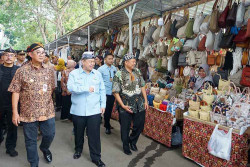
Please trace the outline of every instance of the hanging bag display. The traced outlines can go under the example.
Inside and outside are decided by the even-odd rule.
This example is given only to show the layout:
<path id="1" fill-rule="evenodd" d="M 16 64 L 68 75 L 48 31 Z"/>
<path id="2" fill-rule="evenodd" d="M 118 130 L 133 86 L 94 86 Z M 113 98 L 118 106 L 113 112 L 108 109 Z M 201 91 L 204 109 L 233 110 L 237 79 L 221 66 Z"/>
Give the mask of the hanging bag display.
<path id="1" fill-rule="evenodd" d="M 159 41 L 160 37 L 161 26 L 158 26 L 157 28 L 152 35 L 152 37 L 155 43 L 157 43 Z"/>
<path id="2" fill-rule="evenodd" d="M 197 50 L 200 40 L 200 35 L 198 34 L 193 41 L 192 45 L 192 49 Z"/>
<path id="3" fill-rule="evenodd" d="M 234 35 L 230 33 L 230 28 L 227 28 L 226 32 L 222 36 L 221 43 L 220 41 L 219 47 L 224 49 L 231 48 L 233 47 L 233 43 Z"/>
<path id="4" fill-rule="evenodd" d="M 188 22 L 185 30 L 185 34 L 186 38 L 193 38 L 194 36 L 193 28 L 194 22 L 194 18 L 190 18 Z"/>
<path id="5" fill-rule="evenodd" d="M 199 15 L 195 17 L 195 20 L 193 26 L 193 32 L 196 34 L 198 34 L 200 30 L 200 27 L 203 22 L 205 18 L 205 14 L 204 16 L 203 12 L 206 5 L 206 3 L 204 3 L 204 5 L 202 9 L 200 14 Z"/>
<path id="6" fill-rule="evenodd" d="M 220 49 L 219 45 L 222 39 L 223 33 L 222 35 L 222 30 L 220 30 L 215 37 L 213 49 L 215 50 L 213 51 L 219 51 Z"/>
<path id="7" fill-rule="evenodd" d="M 230 27 L 234 26 L 236 21 L 236 17 L 238 5 L 236 2 L 234 2 L 228 13 L 228 15 L 226 19 L 226 24 L 229 28 Z"/>
<path id="8" fill-rule="evenodd" d="M 165 24 L 166 28 L 166 38 L 168 39 L 172 39 L 172 37 L 170 33 L 171 26 L 172 24 L 172 20 L 171 19 L 172 13 L 170 13 L 168 18 L 167 21 L 166 26 Z"/>
<path id="9" fill-rule="evenodd" d="M 214 47 L 215 35 L 215 34 L 210 31 L 209 31 L 207 35 L 207 37 L 206 41 L 205 46 L 207 50 L 212 51 Z"/>
<path id="10" fill-rule="evenodd" d="M 166 24 L 170 16 L 170 13 L 167 18 L 167 16 L 164 16 L 164 20 L 163 18 L 164 22 L 164 24 L 161 29 L 160 34 L 160 36 L 159 34 L 160 38 L 162 38 L 166 37 Z"/>
<path id="11" fill-rule="evenodd" d="M 177 33 L 177 37 L 181 39 L 182 38 L 186 38 L 185 31 L 188 24 L 188 21 L 184 26 L 178 29 Z"/>
<path id="12" fill-rule="evenodd" d="M 209 30 L 209 26 L 211 17 L 210 15 L 207 15 L 203 21 L 203 22 L 200 27 L 200 33 L 203 34 L 207 34 Z"/>
<path id="13" fill-rule="evenodd" d="M 226 28 L 226 19 L 228 15 L 228 13 L 232 3 L 232 0 L 228 0 L 227 6 L 226 6 L 224 10 L 220 15 L 219 19 L 218 20 L 218 26 L 221 28 Z"/>
<path id="14" fill-rule="evenodd" d="M 218 32 L 219 30 L 218 24 L 219 12 L 219 7 L 222 0 L 216 0 L 213 6 L 211 17 L 209 25 L 209 30 L 214 33 Z"/>
<path id="15" fill-rule="evenodd" d="M 188 19 L 188 17 L 189 13 L 187 12 L 189 12 L 188 9 L 184 9 L 184 17 L 183 15 L 182 19 L 178 20 L 175 27 L 178 29 L 182 27 L 187 23 Z"/>
<path id="16" fill-rule="evenodd" d="M 206 36 L 205 34 L 199 43 L 197 50 L 200 51 L 205 51 L 206 49 L 205 45 L 207 37 Z"/>
<path id="17" fill-rule="evenodd" d="M 170 35 L 173 37 L 177 37 L 177 33 L 178 29 L 176 28 L 177 20 L 175 19 L 172 24 L 170 30 Z"/>
<path id="18" fill-rule="evenodd" d="M 242 27 L 244 22 L 245 8 L 245 0 L 242 0 L 242 1 L 239 5 L 237 9 L 236 20 L 236 26 L 238 27 Z"/>

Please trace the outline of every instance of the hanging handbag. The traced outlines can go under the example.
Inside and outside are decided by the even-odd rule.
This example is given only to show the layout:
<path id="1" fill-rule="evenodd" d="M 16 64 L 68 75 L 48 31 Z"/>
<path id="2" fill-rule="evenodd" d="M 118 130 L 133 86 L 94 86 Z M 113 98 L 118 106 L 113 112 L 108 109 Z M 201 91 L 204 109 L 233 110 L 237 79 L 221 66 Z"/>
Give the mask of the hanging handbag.
<path id="1" fill-rule="evenodd" d="M 190 18 L 188 22 L 185 30 L 185 34 L 186 38 L 193 38 L 194 36 L 193 28 L 194 22 L 194 18 Z"/>
<path id="2" fill-rule="evenodd" d="M 234 26 L 236 21 L 236 17 L 238 5 L 235 1 L 228 13 L 228 15 L 226 19 L 226 25 L 229 27 Z"/>
<path id="3" fill-rule="evenodd" d="M 178 62 L 178 66 L 186 66 L 187 65 L 186 58 L 186 53 L 180 53 L 179 55 Z"/>
<path id="4" fill-rule="evenodd" d="M 192 49 L 197 50 L 200 40 L 200 36 L 199 33 L 193 41 L 192 45 Z"/>
<path id="5" fill-rule="evenodd" d="M 240 83 L 242 86 L 250 87 L 250 67 L 245 67 L 244 69 L 243 67 L 242 75 Z"/>
<path id="6" fill-rule="evenodd" d="M 177 69 L 178 67 L 178 61 L 180 53 L 181 52 L 175 52 L 172 58 L 172 65 L 174 69 Z"/>
<path id="7" fill-rule="evenodd" d="M 168 48 L 167 52 L 167 56 L 172 56 L 174 53 L 175 52 L 170 49 L 174 46 L 174 40 L 171 40 L 169 45 Z"/>
<path id="8" fill-rule="evenodd" d="M 226 28 L 226 19 L 228 15 L 229 10 L 231 6 L 232 0 L 228 0 L 228 1 L 227 5 L 224 10 L 220 15 L 219 19 L 218 20 L 218 26 L 221 28 Z"/>
<path id="9" fill-rule="evenodd" d="M 247 39 L 246 34 L 247 30 L 243 29 L 241 29 L 238 33 L 233 40 L 234 43 L 247 43 Z"/>
<path id="10" fill-rule="evenodd" d="M 219 1 L 219 0 L 216 0 L 213 6 L 213 7 L 212 11 L 213 10 L 211 14 L 211 17 L 209 25 L 209 30 L 214 33 L 215 33 L 219 31 L 218 23 L 219 13 L 219 7 L 220 5 L 217 6 L 217 5 Z M 220 0 L 220 3 L 221 3 L 222 0 Z"/>
<path id="11" fill-rule="evenodd" d="M 159 37 L 160 35 L 160 38 L 162 38 L 166 37 L 166 32 L 167 34 L 166 29 L 166 24 L 168 20 L 169 20 L 171 15 L 169 14 L 167 18 L 165 15 L 163 21 L 164 19 L 164 24 L 161 29 L 160 33 Z"/>
<path id="12" fill-rule="evenodd" d="M 213 51 L 219 51 L 220 49 L 219 45 L 221 42 L 223 34 L 222 35 L 222 30 L 220 30 L 215 37 L 213 49 L 215 50 Z"/>
<path id="13" fill-rule="evenodd" d="M 223 69 L 225 70 L 229 70 L 229 71 L 233 69 L 233 56 L 232 52 L 228 51 L 226 53 L 224 66 Z"/>
<path id="14" fill-rule="evenodd" d="M 163 57 L 162 60 L 161 68 L 167 69 L 168 62 L 166 57 Z"/>
<path id="15" fill-rule="evenodd" d="M 170 29 L 171 29 L 172 22 L 171 18 L 172 14 L 170 12 L 166 25 L 165 24 L 166 28 L 166 31 L 165 29 L 166 33 L 167 34 L 165 34 L 167 39 L 172 39 L 172 37 L 170 33 Z"/>
<path id="16" fill-rule="evenodd" d="M 240 83 L 242 75 L 242 69 L 239 70 L 239 71 L 234 74 L 229 76 L 228 79 L 232 82 L 237 86 L 239 87 L 240 85 L 241 87 Z"/>
<path id="17" fill-rule="evenodd" d="M 186 41 L 182 48 L 182 52 L 187 52 L 191 50 L 192 48 L 192 46 L 193 40 L 190 39 Z"/>
<path id="18" fill-rule="evenodd" d="M 195 57 L 196 59 L 195 52 L 196 51 L 192 50 L 188 52 L 187 57 L 187 61 L 188 65 L 190 65 L 191 66 L 196 64 L 196 60 Z"/>
<path id="19" fill-rule="evenodd" d="M 205 34 L 204 36 L 199 43 L 198 48 L 197 50 L 200 51 L 205 51 L 206 49 L 205 45 L 206 41 L 206 37 L 207 38 Z"/>
<path id="20" fill-rule="evenodd" d="M 206 3 L 204 3 L 204 5 L 202 9 L 200 14 L 197 16 L 195 18 L 193 26 L 193 32 L 196 34 L 198 34 L 200 30 L 200 27 L 203 22 L 204 18 L 205 20 L 205 15 L 203 13 L 204 9 L 206 5 Z"/>
<path id="21" fill-rule="evenodd" d="M 185 31 L 188 24 L 188 21 L 184 26 L 178 29 L 177 33 L 177 37 L 181 39 L 182 38 L 186 38 Z"/>
<path id="22" fill-rule="evenodd" d="M 179 20 L 177 22 L 175 27 L 178 29 L 182 27 L 186 24 L 188 20 L 189 10 L 188 9 L 184 9 L 184 16 Z"/>
<path id="23" fill-rule="evenodd" d="M 238 27 L 242 27 L 243 26 L 245 11 L 245 0 L 242 0 L 242 1 L 239 5 L 237 9 L 236 20 L 236 26 Z"/>
<path id="24" fill-rule="evenodd" d="M 209 29 L 210 19 L 211 19 L 210 15 L 207 15 L 203 21 L 203 22 L 200 27 L 200 33 L 205 35 L 206 34 L 208 33 Z"/>
<path id="25" fill-rule="evenodd" d="M 158 26 L 158 27 L 154 32 L 152 35 L 152 37 L 155 43 L 157 43 L 159 41 L 160 37 L 161 26 Z"/>
<path id="26" fill-rule="evenodd" d="M 170 28 L 170 35 L 173 37 L 177 37 L 177 33 L 178 29 L 176 28 L 177 20 L 175 19 L 172 24 Z"/>
<path id="27" fill-rule="evenodd" d="M 210 66 L 215 65 L 216 60 L 216 56 L 212 53 L 213 54 L 209 54 L 207 57 L 207 64 Z"/>
<path id="28" fill-rule="evenodd" d="M 241 64 L 243 65 L 247 65 L 249 57 L 249 52 L 250 51 L 246 50 L 244 52 L 243 50 Z"/>
<path id="29" fill-rule="evenodd" d="M 233 43 L 234 35 L 232 34 L 230 34 L 230 28 L 228 28 L 226 32 L 224 33 L 226 34 L 223 34 L 221 41 L 219 45 L 219 47 L 224 49 L 231 48 L 233 47 Z"/>
<path id="30" fill-rule="evenodd" d="M 206 38 L 205 46 L 207 50 L 212 51 L 214 47 L 215 34 L 210 31 L 209 31 L 207 35 L 207 40 Z"/>

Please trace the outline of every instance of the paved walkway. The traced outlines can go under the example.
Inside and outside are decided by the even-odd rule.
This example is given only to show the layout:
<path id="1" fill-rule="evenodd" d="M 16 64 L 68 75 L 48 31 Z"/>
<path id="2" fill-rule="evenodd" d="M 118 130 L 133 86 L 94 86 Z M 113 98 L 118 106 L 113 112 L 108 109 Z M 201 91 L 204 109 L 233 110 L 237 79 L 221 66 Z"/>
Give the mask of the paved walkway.
<path id="1" fill-rule="evenodd" d="M 142 135 L 139 140 L 137 145 L 139 152 L 133 152 L 133 155 L 129 156 L 125 155 L 122 151 L 122 146 L 120 138 L 119 123 L 116 121 L 112 121 L 111 123 L 114 128 L 111 135 L 106 135 L 102 124 L 101 129 L 102 155 L 102 159 L 107 167 L 193 167 L 197 166 L 195 163 L 183 157 L 181 152 L 181 148 L 170 149 L 154 141 L 149 138 Z M 62 122 L 57 119 L 56 122 L 56 135 L 51 147 L 51 151 L 53 155 L 53 161 L 51 164 L 47 164 L 43 158 L 42 154 L 39 150 L 40 163 L 40 167 L 96 167 L 90 160 L 87 140 L 87 137 L 84 146 L 84 150 L 82 155 L 80 159 L 76 160 L 73 159 L 74 147 L 74 142 L 72 132 L 73 127 L 72 123 L 66 122 Z M 28 167 L 29 165 L 26 159 L 26 152 L 24 143 L 24 139 L 22 127 L 19 127 L 18 132 L 18 136 L 17 151 L 19 152 L 19 156 L 12 158 L 5 154 L 4 141 L 0 147 L 0 167 Z"/>

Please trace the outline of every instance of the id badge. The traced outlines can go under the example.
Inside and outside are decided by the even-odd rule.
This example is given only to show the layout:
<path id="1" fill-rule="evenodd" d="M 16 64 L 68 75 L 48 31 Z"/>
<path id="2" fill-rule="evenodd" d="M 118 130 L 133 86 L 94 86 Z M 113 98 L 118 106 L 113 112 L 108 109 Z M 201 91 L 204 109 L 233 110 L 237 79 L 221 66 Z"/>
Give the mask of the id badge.
<path id="1" fill-rule="evenodd" d="M 43 92 L 47 92 L 47 84 L 43 84 Z"/>

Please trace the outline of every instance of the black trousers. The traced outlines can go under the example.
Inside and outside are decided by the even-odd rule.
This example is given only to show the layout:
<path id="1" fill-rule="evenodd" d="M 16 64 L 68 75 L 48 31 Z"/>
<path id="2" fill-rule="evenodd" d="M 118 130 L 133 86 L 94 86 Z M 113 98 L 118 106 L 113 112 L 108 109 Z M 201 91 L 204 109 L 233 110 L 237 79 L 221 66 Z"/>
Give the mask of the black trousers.
<path id="1" fill-rule="evenodd" d="M 61 115 L 61 119 L 67 119 L 71 120 L 72 119 L 71 117 L 70 110 L 72 102 L 71 101 L 71 95 L 66 95 L 68 96 L 62 96 L 62 108 Z"/>
<path id="2" fill-rule="evenodd" d="M 61 81 L 57 81 L 57 87 L 55 92 L 56 96 L 56 106 L 57 108 L 61 108 L 62 106 L 62 94 L 61 85 Z"/>
<path id="3" fill-rule="evenodd" d="M 82 153 L 83 146 L 84 140 L 84 133 L 85 129 L 87 129 L 88 141 L 90 156 L 92 160 L 96 161 L 101 159 L 101 149 L 100 134 L 101 114 L 95 114 L 97 115 L 87 116 L 80 116 L 72 115 L 73 125 L 74 125 L 75 143 L 75 151 L 78 152 Z"/>
<path id="4" fill-rule="evenodd" d="M 7 150 L 11 150 L 16 148 L 17 138 L 17 128 L 12 122 L 12 110 L 10 109 L 4 109 L 0 111 L 0 138 L 4 137 L 3 136 L 3 127 L 4 117 L 6 117 L 7 121 L 7 136 L 5 144 Z"/>
<path id="5" fill-rule="evenodd" d="M 110 120 L 114 104 L 115 99 L 113 95 L 106 95 L 107 98 L 106 103 L 106 107 L 104 115 L 104 121 L 105 119 L 104 127 L 107 127 L 105 128 L 110 129 L 111 125 L 110 124 Z"/>
<path id="6" fill-rule="evenodd" d="M 40 130 L 42 135 L 42 141 L 39 148 L 40 148 L 41 151 L 48 151 L 51 144 L 54 138 L 55 134 L 55 118 L 51 118 L 51 119 L 45 121 L 41 121 L 31 122 L 29 123 L 23 122 L 23 130 L 25 139 L 25 143 L 27 154 L 27 158 L 29 162 L 31 167 L 37 167 L 39 163 L 39 158 L 37 148 L 37 143 L 38 129 L 40 126 Z"/>
<path id="7" fill-rule="evenodd" d="M 131 114 L 123 110 L 120 112 L 119 113 L 119 118 L 121 133 L 121 137 L 123 144 L 123 149 L 125 150 L 129 150 L 129 143 L 136 144 L 138 140 L 140 135 L 144 128 L 145 118 L 145 111 L 135 113 Z M 131 120 L 132 122 L 133 120 L 133 129 L 130 135 Z"/>

